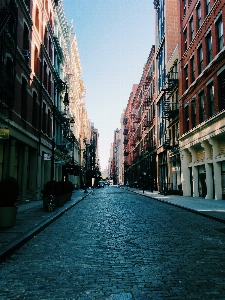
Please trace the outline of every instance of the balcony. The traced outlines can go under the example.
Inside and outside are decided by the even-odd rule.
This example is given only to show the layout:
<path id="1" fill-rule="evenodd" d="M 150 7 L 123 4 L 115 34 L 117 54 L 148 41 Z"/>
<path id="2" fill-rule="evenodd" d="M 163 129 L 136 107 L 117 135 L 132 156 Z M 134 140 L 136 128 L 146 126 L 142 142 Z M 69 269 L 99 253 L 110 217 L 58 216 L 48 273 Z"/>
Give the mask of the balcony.
<path id="1" fill-rule="evenodd" d="M 123 144 L 127 145 L 128 143 L 128 139 L 124 139 L 124 140 Z"/>

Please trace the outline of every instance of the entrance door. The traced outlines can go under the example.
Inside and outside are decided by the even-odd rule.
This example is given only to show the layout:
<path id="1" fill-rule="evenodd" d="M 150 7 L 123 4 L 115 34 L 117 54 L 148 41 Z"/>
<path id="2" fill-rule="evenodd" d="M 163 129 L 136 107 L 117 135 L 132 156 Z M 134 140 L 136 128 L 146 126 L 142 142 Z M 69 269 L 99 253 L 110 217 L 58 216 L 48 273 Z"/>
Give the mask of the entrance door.
<path id="1" fill-rule="evenodd" d="M 204 173 L 200 174 L 199 175 L 199 196 L 205 198 L 207 194 L 206 178 L 206 174 Z"/>

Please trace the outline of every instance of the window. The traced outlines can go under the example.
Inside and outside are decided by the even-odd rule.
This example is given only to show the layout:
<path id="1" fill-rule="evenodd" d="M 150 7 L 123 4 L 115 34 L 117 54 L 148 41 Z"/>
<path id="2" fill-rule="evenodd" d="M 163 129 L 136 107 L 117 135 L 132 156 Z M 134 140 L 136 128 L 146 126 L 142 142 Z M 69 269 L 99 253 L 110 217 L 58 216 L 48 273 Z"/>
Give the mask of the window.
<path id="1" fill-rule="evenodd" d="M 44 66 L 44 85 L 47 90 L 47 65 L 45 61 Z"/>
<path id="2" fill-rule="evenodd" d="M 190 60 L 191 75 L 191 82 L 194 82 L 195 80 L 195 65 L 194 56 L 192 56 Z"/>
<path id="3" fill-rule="evenodd" d="M 36 6 L 35 20 L 35 24 L 38 31 L 39 31 L 39 11 L 37 7 Z"/>
<path id="4" fill-rule="evenodd" d="M 196 125 L 196 103 L 195 99 L 191 101 L 191 107 L 192 121 L 192 127 L 193 129 Z"/>
<path id="5" fill-rule="evenodd" d="M 23 78 L 22 77 L 21 93 L 21 118 L 25 120 L 26 120 L 27 114 L 27 81 Z"/>
<path id="6" fill-rule="evenodd" d="M 206 15 L 208 15 L 210 11 L 210 0 L 206 0 Z"/>
<path id="7" fill-rule="evenodd" d="M 187 27 L 184 31 L 183 35 L 184 37 L 184 50 L 186 51 L 188 47 L 187 44 Z"/>
<path id="8" fill-rule="evenodd" d="M 189 131 L 189 115 L 188 104 L 185 108 L 185 117 L 186 125 L 185 123 L 186 132 Z"/>
<path id="9" fill-rule="evenodd" d="M 205 119 L 205 114 L 204 99 L 204 91 L 202 91 L 198 94 L 199 106 L 199 119 L 200 123 L 204 121 Z"/>
<path id="10" fill-rule="evenodd" d="M 219 97 L 218 96 L 219 102 L 219 110 L 221 111 L 225 109 L 225 71 L 224 71 L 219 75 L 218 80 L 219 78 L 219 83 L 218 87 Z"/>
<path id="11" fill-rule="evenodd" d="M 202 24 L 201 19 L 201 8 L 200 3 L 197 7 L 197 29 L 199 29 L 200 28 Z"/>
<path id="12" fill-rule="evenodd" d="M 206 36 L 206 40 L 207 54 L 207 63 L 210 63 L 212 60 L 212 37 L 211 32 Z"/>
<path id="13" fill-rule="evenodd" d="M 23 51 L 29 51 L 29 30 L 26 24 L 24 24 L 23 37 Z"/>
<path id="14" fill-rule="evenodd" d="M 38 51 L 37 47 L 35 47 L 34 54 L 34 72 L 37 77 L 38 77 L 39 65 Z"/>
<path id="15" fill-rule="evenodd" d="M 51 97 L 52 88 L 52 86 L 51 77 L 52 77 L 51 72 L 49 72 L 48 81 L 48 92 Z"/>
<path id="16" fill-rule="evenodd" d="M 186 0 L 183 0 L 183 3 L 184 15 L 186 14 L 186 8 L 187 10 L 186 5 Z"/>
<path id="17" fill-rule="evenodd" d="M 217 30 L 217 35 L 218 47 L 218 51 L 219 53 L 222 49 L 224 45 L 223 29 L 223 25 L 222 18 L 221 16 L 216 24 Z"/>
<path id="18" fill-rule="evenodd" d="M 194 38 L 194 27 L 193 16 L 190 20 L 190 24 L 189 22 L 190 26 L 190 40 L 191 42 Z"/>
<path id="19" fill-rule="evenodd" d="M 42 130 L 45 134 L 46 132 L 46 105 L 47 104 L 43 103 L 42 114 Z"/>
<path id="20" fill-rule="evenodd" d="M 211 117 L 215 114 L 214 105 L 214 87 L 212 82 L 209 86 L 208 84 L 207 90 L 208 100 L 209 113 L 209 117 Z"/>
<path id="21" fill-rule="evenodd" d="M 33 92 L 33 105 L 32 110 L 33 108 L 32 113 L 32 124 L 35 129 L 37 128 L 37 111 L 38 113 L 37 104 L 37 93 L 35 92 Z"/>
<path id="22" fill-rule="evenodd" d="M 184 72 L 185 82 L 185 89 L 188 89 L 188 66 L 187 64 L 184 68 Z"/>
<path id="23" fill-rule="evenodd" d="M 203 52 L 202 47 L 201 45 L 198 49 L 198 72 L 199 70 L 198 75 L 200 75 L 202 73 L 203 69 Z"/>

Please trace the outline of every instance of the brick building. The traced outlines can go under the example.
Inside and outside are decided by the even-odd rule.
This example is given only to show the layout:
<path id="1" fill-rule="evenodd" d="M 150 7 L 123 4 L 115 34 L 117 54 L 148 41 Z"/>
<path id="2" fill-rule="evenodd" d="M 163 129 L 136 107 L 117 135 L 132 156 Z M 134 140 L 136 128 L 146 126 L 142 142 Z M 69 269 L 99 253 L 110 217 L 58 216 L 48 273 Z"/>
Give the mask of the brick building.
<path id="1" fill-rule="evenodd" d="M 187 196 L 205 197 L 207 199 L 225 199 L 225 136 L 224 132 L 225 124 L 225 51 L 224 42 L 225 22 L 225 5 L 224 1 L 216 1 L 212 0 L 202 1 L 187 1 L 179 1 L 179 22 L 180 26 L 179 47 L 179 78 L 180 110 L 180 145 L 182 177 L 182 184 L 183 194 Z"/>
<path id="2" fill-rule="evenodd" d="M 79 186 L 84 174 L 76 174 L 76 181 L 73 174 L 67 174 L 64 167 L 68 164 L 75 164 L 77 171 L 82 163 L 83 139 L 91 137 L 91 128 L 83 100 L 84 94 L 84 87 L 81 78 L 81 68 L 75 35 L 70 33 L 72 28 L 68 26 L 61 1 L 37 0 L 0 0 L 0 137 L 0 180 L 8 175 L 17 178 L 20 188 L 20 200 L 37 199 L 41 196 L 41 190 L 46 182 L 50 180 L 56 180 L 69 179 Z"/>

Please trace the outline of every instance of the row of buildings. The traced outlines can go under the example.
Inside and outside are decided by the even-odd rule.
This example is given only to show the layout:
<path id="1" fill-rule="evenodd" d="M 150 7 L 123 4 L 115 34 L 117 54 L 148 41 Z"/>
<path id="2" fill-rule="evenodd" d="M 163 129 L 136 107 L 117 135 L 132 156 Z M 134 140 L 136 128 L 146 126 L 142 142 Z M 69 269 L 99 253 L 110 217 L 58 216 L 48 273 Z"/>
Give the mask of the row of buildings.
<path id="1" fill-rule="evenodd" d="M 50 180 L 71 180 L 78 188 L 84 184 L 91 186 L 99 171 L 98 158 L 98 131 L 89 120 L 85 105 L 85 90 L 82 78 L 82 71 L 77 44 L 76 37 L 72 32 L 73 28 L 68 25 L 61 0 L 0 0 L 0 179 L 10 176 L 16 177 L 20 186 L 20 200 L 33 199 L 39 199 L 44 184 Z"/>
<path id="2" fill-rule="evenodd" d="M 220 0 L 154 0 L 155 16 L 155 44 L 151 49 L 139 83 L 133 86 L 128 102 L 121 119 L 121 129 L 115 129 L 109 163 L 109 174 L 115 183 L 121 183 L 154 189 L 162 193 L 182 194 L 186 196 L 201 197 L 208 199 L 225 199 L 225 50 L 224 43 L 225 21 L 225 2 Z"/>

